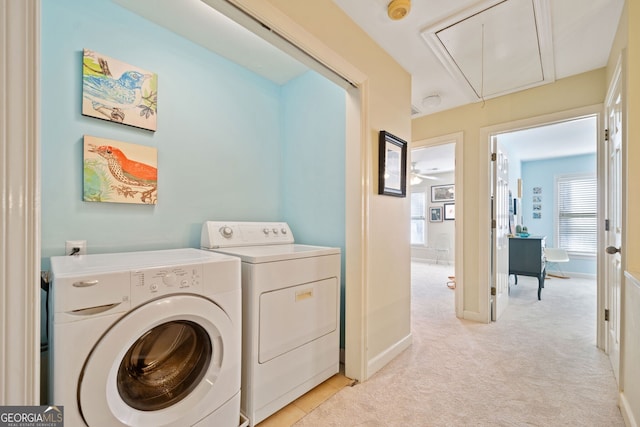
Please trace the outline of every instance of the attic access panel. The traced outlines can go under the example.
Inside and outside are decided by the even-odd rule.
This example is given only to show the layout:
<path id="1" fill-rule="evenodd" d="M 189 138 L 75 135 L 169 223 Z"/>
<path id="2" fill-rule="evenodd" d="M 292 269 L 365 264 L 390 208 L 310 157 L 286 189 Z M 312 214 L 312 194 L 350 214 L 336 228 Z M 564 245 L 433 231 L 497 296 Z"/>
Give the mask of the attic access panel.
<path id="1" fill-rule="evenodd" d="M 547 0 L 505 0 L 497 2 L 493 0 L 453 16 L 425 30 L 421 34 L 453 77 L 459 81 L 468 94 L 471 101 L 494 97 L 551 82 L 555 79 L 551 38 L 551 24 Z"/>

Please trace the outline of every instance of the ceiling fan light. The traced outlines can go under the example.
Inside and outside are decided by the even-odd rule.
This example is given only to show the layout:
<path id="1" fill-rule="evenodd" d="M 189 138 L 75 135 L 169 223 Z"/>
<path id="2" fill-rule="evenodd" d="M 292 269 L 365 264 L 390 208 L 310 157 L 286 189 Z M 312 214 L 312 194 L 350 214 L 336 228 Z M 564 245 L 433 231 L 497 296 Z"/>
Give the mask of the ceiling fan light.
<path id="1" fill-rule="evenodd" d="M 413 175 L 410 180 L 410 185 L 416 185 L 422 182 L 422 180 L 420 177 Z"/>
<path id="2" fill-rule="evenodd" d="M 389 17 L 393 20 L 399 20 L 403 18 L 410 12 L 411 6 L 411 0 L 393 0 L 388 4 L 388 8 L 387 12 Z"/>

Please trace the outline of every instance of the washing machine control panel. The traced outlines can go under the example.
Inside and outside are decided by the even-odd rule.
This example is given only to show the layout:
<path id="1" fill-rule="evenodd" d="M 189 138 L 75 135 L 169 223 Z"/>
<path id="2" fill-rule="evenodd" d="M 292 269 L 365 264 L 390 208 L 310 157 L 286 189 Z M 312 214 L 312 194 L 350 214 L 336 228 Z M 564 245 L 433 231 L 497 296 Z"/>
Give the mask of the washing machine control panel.
<path id="1" fill-rule="evenodd" d="M 200 263 L 191 265 L 175 266 L 135 270 L 131 272 L 131 298 L 134 305 L 166 294 L 202 292 L 203 288 L 202 282 L 203 272 L 203 267 Z"/>
<path id="2" fill-rule="evenodd" d="M 201 247 L 204 249 L 212 249 L 230 247 L 283 244 L 290 244 L 294 243 L 294 238 L 290 228 L 286 222 L 234 222 L 208 221 L 203 224 L 201 239 Z"/>

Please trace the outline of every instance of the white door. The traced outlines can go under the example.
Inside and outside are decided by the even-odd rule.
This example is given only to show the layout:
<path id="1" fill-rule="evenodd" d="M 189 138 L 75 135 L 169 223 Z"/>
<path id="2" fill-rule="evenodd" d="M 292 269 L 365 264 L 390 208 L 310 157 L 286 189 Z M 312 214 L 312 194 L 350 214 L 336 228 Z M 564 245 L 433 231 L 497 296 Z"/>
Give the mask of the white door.
<path id="1" fill-rule="evenodd" d="M 606 199 L 606 240 L 605 277 L 606 299 L 605 308 L 608 312 L 608 318 L 606 344 L 606 350 L 608 354 L 617 380 L 619 380 L 620 342 L 620 321 L 622 266 L 622 258 L 620 252 L 622 240 L 622 130 L 623 123 L 622 98 L 622 79 L 621 68 L 619 63 L 606 100 L 606 127 L 608 131 L 607 150 Z"/>
<path id="2" fill-rule="evenodd" d="M 497 320 L 501 316 L 508 304 L 509 300 L 509 241 L 508 237 L 509 231 L 509 205 L 508 158 L 507 154 L 494 135 L 492 139 L 492 181 L 492 282 L 491 290 L 492 296 L 492 320 Z"/>

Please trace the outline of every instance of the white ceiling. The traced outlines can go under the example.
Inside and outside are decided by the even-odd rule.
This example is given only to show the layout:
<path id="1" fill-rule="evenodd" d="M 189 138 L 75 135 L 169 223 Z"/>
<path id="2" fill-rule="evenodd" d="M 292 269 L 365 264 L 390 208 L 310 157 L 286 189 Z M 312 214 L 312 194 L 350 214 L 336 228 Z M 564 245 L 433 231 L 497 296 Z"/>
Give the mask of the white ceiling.
<path id="1" fill-rule="evenodd" d="M 533 68 L 530 64 L 538 53 L 545 63 L 545 47 L 548 42 L 553 68 L 544 71 L 559 79 L 602 67 L 606 65 L 622 9 L 624 0 L 462 0 L 413 0 L 410 13 L 403 20 L 393 21 L 386 15 L 388 0 L 333 0 L 337 4 L 412 76 L 412 104 L 417 116 L 441 111 L 470 103 L 468 84 L 464 84 L 427 41 L 423 34 L 437 32 L 474 14 L 495 5 L 505 8 L 499 15 L 498 20 L 477 19 L 467 26 L 468 40 L 458 39 L 466 51 L 463 57 L 470 62 L 463 65 L 469 70 L 483 70 L 485 82 L 506 79 L 516 79 L 522 71 Z M 537 5 L 536 19 L 548 33 L 544 34 L 518 12 Z M 423 107 L 423 98 L 436 93 L 441 99 L 439 106 Z M 505 55 L 522 54 L 517 45 L 528 46 L 533 57 L 501 57 Z M 487 58 L 493 58 L 493 63 L 505 62 L 511 65 L 492 70 Z M 540 44 L 540 52 L 531 49 L 532 40 Z M 511 3 L 521 3 L 522 8 L 506 8 Z M 481 43 L 482 25 L 485 25 L 485 43 Z M 477 81 L 481 78 L 476 75 L 471 79 Z M 549 20 L 548 25 L 543 22 L 545 18 Z M 515 28 L 510 24 L 519 23 Z M 516 87 L 510 91 L 521 90 Z"/>
<path id="2" fill-rule="evenodd" d="M 387 15 L 387 5 L 390 0 L 333 0 L 337 5 L 412 76 L 412 106 L 417 117 L 478 101 L 478 97 L 470 96 L 471 85 L 486 98 L 498 95 L 592 70 L 606 65 L 624 2 L 617 0 L 414 0 L 409 14 L 403 20 L 393 21 Z M 228 4 L 223 0 L 111 0 L 116 3 L 279 84 L 283 84 L 307 70 L 301 63 L 251 32 L 245 31 L 209 5 Z M 423 106 L 423 98 L 435 94 L 439 95 L 441 102 L 434 106 Z"/>
<path id="3" fill-rule="evenodd" d="M 391 21 L 386 11 L 389 0 L 333 0 L 341 8 L 402 66 L 412 75 L 412 101 L 414 118 L 478 101 L 478 93 L 488 88 L 485 98 L 544 83 L 549 77 L 562 78 L 605 66 L 625 0 L 484 0 L 413 0 L 411 12 L 401 21 Z M 302 63 L 218 12 L 211 5 L 229 5 L 223 0 L 111 0 L 116 3 L 278 84 L 283 84 L 308 70 Z M 544 127 L 519 133 L 518 141 L 531 140 L 536 142 L 517 144 L 517 150 L 531 150 L 538 155 L 561 156 L 583 153 L 596 148 L 583 148 L 584 138 L 571 142 L 565 137 L 559 142 L 551 143 L 560 133 L 557 128 Z M 437 149 L 428 155 L 429 162 L 440 161 L 438 166 L 423 162 L 419 151 L 412 156 L 423 172 L 438 167 L 442 170 L 453 170 L 453 150 L 442 148 L 440 160 Z M 436 106 L 424 106 L 422 99 L 437 93 L 442 101 Z M 519 80 L 523 71 L 532 70 L 526 81 Z M 489 59 L 503 67 L 482 66 Z M 481 12 L 487 8 L 491 10 L 486 18 Z M 531 156 L 524 152 L 518 156 L 526 159 Z M 443 50 L 449 54 L 450 60 L 443 58 Z M 477 14 L 473 18 L 465 19 L 469 14 Z M 535 43 L 540 47 L 536 57 Z M 478 43 L 478 39 L 484 39 L 487 43 Z M 574 129 L 576 136 L 583 131 Z"/>
<path id="4" fill-rule="evenodd" d="M 597 120 L 595 116 L 584 118 L 503 134 L 498 136 L 499 142 L 511 153 L 517 153 L 517 157 L 523 161 L 539 160 L 554 157 L 562 157 L 595 153 L 597 148 Z"/>
<path id="5" fill-rule="evenodd" d="M 139 15 L 240 65 L 270 80 L 277 84 L 281 85 L 309 70 L 306 66 L 254 33 L 249 31 L 201 0 L 111 0 L 114 2 Z"/>

